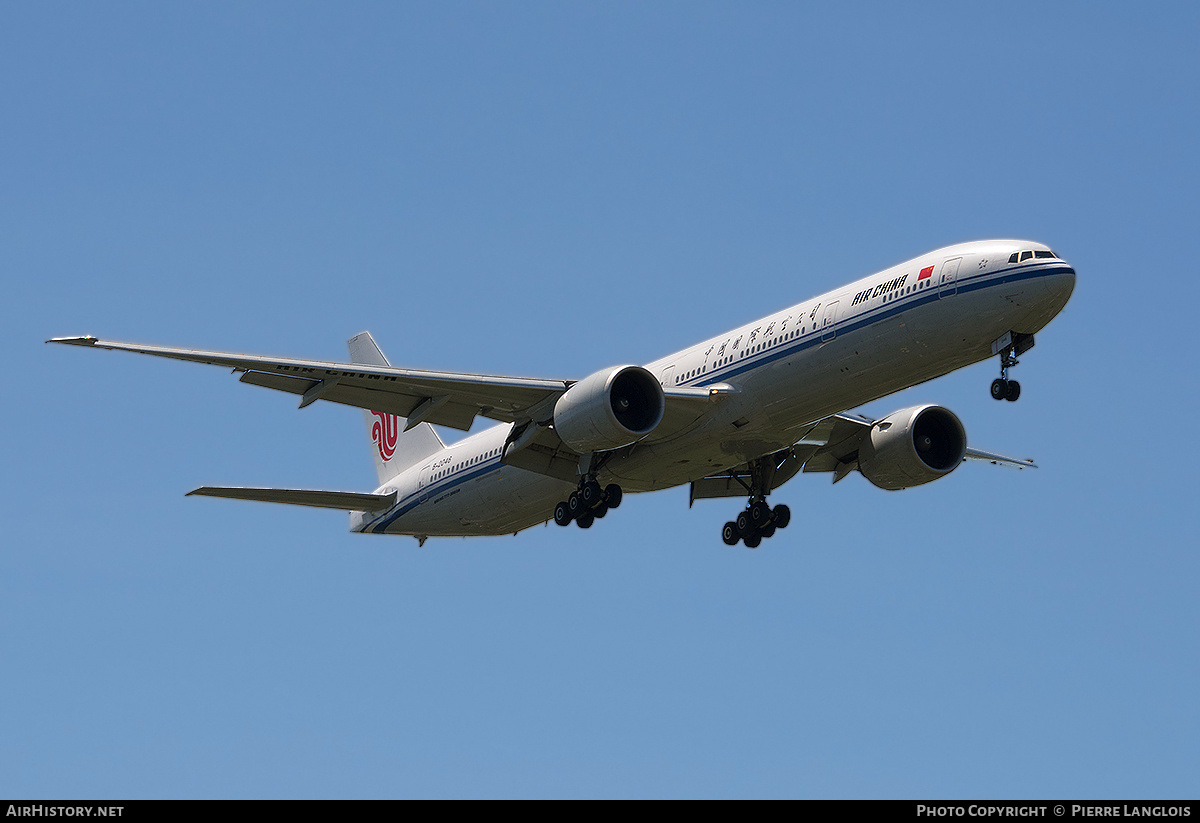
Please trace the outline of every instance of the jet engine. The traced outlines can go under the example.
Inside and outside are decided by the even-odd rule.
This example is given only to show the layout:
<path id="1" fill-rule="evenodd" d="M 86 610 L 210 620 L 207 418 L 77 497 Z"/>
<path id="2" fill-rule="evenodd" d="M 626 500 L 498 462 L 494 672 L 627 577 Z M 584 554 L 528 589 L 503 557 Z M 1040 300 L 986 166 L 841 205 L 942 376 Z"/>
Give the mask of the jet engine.
<path id="1" fill-rule="evenodd" d="M 951 472 L 963 461 L 966 450 L 966 433 L 959 419 L 948 409 L 935 405 L 924 405 L 898 411 L 873 424 L 859 451 L 858 463 L 860 472 L 875 486 L 889 490 L 898 490 L 930 482 Z"/>
<path id="2" fill-rule="evenodd" d="M 665 409 L 665 398 L 659 382 L 648 370 L 637 366 L 622 366 L 602 370 L 571 386 L 558 400 L 554 408 L 553 419 L 554 427 L 561 439 L 572 449 L 582 454 L 619 448 L 633 443 L 648 435 L 662 420 Z"/>

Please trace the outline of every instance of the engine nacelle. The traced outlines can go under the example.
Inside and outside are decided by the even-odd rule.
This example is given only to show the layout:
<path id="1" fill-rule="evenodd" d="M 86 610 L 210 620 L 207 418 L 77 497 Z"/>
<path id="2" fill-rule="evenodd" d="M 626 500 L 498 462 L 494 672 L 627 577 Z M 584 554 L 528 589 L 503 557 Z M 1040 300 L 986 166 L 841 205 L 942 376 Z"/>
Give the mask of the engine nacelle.
<path id="1" fill-rule="evenodd" d="M 963 461 L 966 450 L 966 434 L 961 422 L 951 411 L 936 405 L 924 405 L 898 411 L 875 423 L 859 450 L 859 471 L 875 486 L 889 490 L 898 490 L 930 482 L 950 473 Z"/>
<path id="2" fill-rule="evenodd" d="M 554 427 L 561 439 L 574 450 L 582 454 L 619 448 L 634 443 L 647 435 L 661 422 L 665 409 L 665 399 L 661 385 L 650 372 L 640 366 L 622 366 L 602 370 L 571 386 L 556 402 L 553 417 Z"/>

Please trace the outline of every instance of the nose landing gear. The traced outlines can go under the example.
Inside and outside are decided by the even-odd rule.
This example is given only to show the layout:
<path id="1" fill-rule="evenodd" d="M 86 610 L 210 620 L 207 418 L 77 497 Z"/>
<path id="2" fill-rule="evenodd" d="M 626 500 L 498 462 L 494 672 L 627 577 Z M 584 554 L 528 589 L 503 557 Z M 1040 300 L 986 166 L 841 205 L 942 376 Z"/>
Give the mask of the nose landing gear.
<path id="1" fill-rule="evenodd" d="M 1008 369 L 1018 364 L 1017 357 L 1034 346 L 1034 335 L 1008 332 L 992 344 L 993 352 L 1000 354 L 1001 368 L 1001 377 L 992 382 L 990 392 L 993 399 L 1014 402 L 1019 398 L 1021 391 L 1020 385 L 1017 381 L 1008 379 Z"/>

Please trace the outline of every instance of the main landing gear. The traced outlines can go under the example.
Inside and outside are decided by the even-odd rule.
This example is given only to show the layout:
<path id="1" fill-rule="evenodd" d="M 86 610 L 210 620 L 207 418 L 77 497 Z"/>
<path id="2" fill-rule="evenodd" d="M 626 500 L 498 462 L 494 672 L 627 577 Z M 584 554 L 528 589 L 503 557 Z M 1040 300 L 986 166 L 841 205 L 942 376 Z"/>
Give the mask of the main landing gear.
<path id="1" fill-rule="evenodd" d="M 593 479 L 585 477 L 576 491 L 571 493 L 567 500 L 558 503 L 554 510 L 554 521 L 561 526 L 567 526 L 573 521 L 581 528 L 589 528 L 596 518 L 603 518 L 608 510 L 619 507 L 623 494 L 622 489 L 617 484 L 610 484 L 603 488 Z"/>
<path id="2" fill-rule="evenodd" d="M 732 478 L 745 488 L 748 494 L 747 506 L 734 521 L 727 522 L 722 529 L 722 540 L 726 545 L 734 546 L 741 542 L 748 548 L 757 548 L 763 539 L 773 536 L 777 529 L 785 528 L 790 523 L 791 515 L 787 505 L 778 505 L 773 508 L 766 502 L 766 497 L 772 488 L 777 469 L 777 462 L 773 456 L 751 460 L 748 464 L 749 483 L 745 478 L 745 472 L 731 474 Z"/>
<path id="3" fill-rule="evenodd" d="M 1018 364 L 1017 357 L 1033 346 L 1034 340 L 1033 335 L 1014 333 L 1010 332 L 996 341 L 993 345 L 993 351 L 999 351 L 1001 363 L 1001 377 L 992 382 L 990 392 L 992 398 L 998 401 L 1002 400 L 1015 401 L 1019 398 L 1021 391 L 1020 385 L 1017 381 L 1008 379 L 1008 369 Z"/>
<path id="4" fill-rule="evenodd" d="M 771 537 L 777 529 L 785 528 L 790 522 L 790 509 L 782 503 L 771 508 L 763 498 L 752 498 L 748 504 L 747 508 L 738 515 L 735 521 L 727 522 L 722 529 L 722 540 L 726 545 L 735 546 L 740 540 L 749 548 L 753 549 L 758 547 L 763 539 Z"/>

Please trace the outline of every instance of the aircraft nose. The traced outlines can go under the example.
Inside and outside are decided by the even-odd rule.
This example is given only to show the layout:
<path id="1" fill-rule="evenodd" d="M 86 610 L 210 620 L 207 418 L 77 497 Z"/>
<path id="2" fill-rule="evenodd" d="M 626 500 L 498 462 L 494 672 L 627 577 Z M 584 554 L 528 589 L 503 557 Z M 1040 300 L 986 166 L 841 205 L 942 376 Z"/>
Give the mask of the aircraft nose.
<path id="1" fill-rule="evenodd" d="M 1049 302 L 1053 304 L 1055 313 L 1065 306 L 1072 294 L 1075 286 L 1076 273 L 1073 267 L 1066 265 L 1046 278 L 1044 282 L 1045 294 Z"/>
<path id="2" fill-rule="evenodd" d="M 1070 297 L 1074 290 L 1076 278 L 1076 273 L 1073 267 L 1068 266 L 1061 276 L 1061 280 L 1058 286 L 1062 293 L 1062 298 L 1064 302 Z"/>

